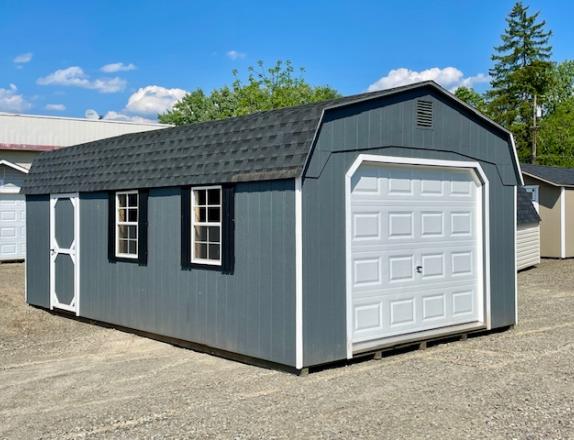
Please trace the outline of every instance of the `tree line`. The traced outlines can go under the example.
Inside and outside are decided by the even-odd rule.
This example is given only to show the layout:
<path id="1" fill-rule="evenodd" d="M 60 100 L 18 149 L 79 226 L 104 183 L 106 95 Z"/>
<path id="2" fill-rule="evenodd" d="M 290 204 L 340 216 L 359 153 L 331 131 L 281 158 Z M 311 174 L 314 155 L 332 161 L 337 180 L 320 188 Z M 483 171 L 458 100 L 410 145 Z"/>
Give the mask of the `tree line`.
<path id="1" fill-rule="evenodd" d="M 552 61 L 551 31 L 540 17 L 540 12 L 530 14 L 529 7 L 518 1 L 506 18 L 506 26 L 499 45 L 494 48 L 492 59 L 493 64 L 490 70 L 490 88 L 483 93 L 467 87 L 460 87 L 455 91 L 455 95 L 509 130 L 514 134 L 520 161 L 552 165 L 574 167 L 574 60 Z M 255 112 L 333 99 L 341 95 L 329 85 L 312 86 L 304 78 L 304 69 L 296 69 L 290 61 L 278 61 L 269 68 L 259 61 L 256 66 L 249 67 L 246 81 L 241 80 L 237 70 L 232 71 L 233 80 L 230 86 L 225 85 L 208 93 L 199 88 L 187 94 L 168 111 L 158 116 L 161 122 L 179 125 L 245 115 Z"/>
<path id="2" fill-rule="evenodd" d="M 558 62 L 552 60 L 551 31 L 547 29 L 546 22 L 540 19 L 540 12 L 529 14 L 529 8 L 521 2 L 517 2 L 507 17 L 505 30 L 501 37 L 501 44 L 495 47 L 492 57 L 493 65 L 489 72 L 491 78 L 489 90 L 482 94 L 470 88 L 460 87 L 454 94 L 511 131 L 514 135 L 520 161 L 543 164 L 574 167 L 574 60 Z"/>

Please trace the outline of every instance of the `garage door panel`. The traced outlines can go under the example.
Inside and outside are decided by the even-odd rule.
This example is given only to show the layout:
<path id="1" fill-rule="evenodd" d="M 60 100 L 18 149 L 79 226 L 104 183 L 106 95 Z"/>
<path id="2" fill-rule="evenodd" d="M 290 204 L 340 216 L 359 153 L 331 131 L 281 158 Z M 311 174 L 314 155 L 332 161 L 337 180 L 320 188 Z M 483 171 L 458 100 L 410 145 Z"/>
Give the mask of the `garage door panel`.
<path id="1" fill-rule="evenodd" d="M 372 166 L 360 167 L 352 179 L 351 196 L 351 241 L 353 342 L 360 342 L 481 320 L 479 290 L 482 273 L 477 260 L 482 242 L 481 221 L 481 188 L 473 171 L 444 169 L 429 167 L 396 165 Z"/>
<path id="2" fill-rule="evenodd" d="M 441 327 L 467 323 L 473 318 L 475 304 L 469 299 L 475 294 L 469 291 L 452 289 L 447 291 L 440 289 L 431 289 L 420 295 L 405 296 L 404 292 L 399 292 L 379 297 L 362 298 L 355 301 L 353 306 L 354 332 L 353 342 L 361 342 L 381 338 L 382 333 L 385 337 L 389 337 L 433 329 Z"/>
<path id="3" fill-rule="evenodd" d="M 396 246 L 383 251 L 378 247 L 364 248 L 355 252 L 352 258 L 352 265 L 354 269 L 353 283 L 358 286 L 365 280 L 374 279 L 375 275 L 380 278 L 380 282 L 390 284 L 386 286 L 380 284 L 376 287 L 391 287 L 398 282 L 405 283 L 411 281 L 424 282 L 425 286 L 442 281 L 451 282 L 463 281 L 470 282 L 478 278 L 474 250 L 469 250 L 469 246 L 473 244 L 468 242 L 457 245 L 445 246 L 442 250 L 430 243 L 421 246 L 416 250 L 409 252 L 402 246 Z M 418 266 L 420 273 L 416 273 Z"/>
<path id="4" fill-rule="evenodd" d="M 22 259 L 25 255 L 25 239 L 26 235 L 25 222 L 25 200 L 23 195 L 17 194 L 0 194 L 0 261 L 5 260 Z"/>

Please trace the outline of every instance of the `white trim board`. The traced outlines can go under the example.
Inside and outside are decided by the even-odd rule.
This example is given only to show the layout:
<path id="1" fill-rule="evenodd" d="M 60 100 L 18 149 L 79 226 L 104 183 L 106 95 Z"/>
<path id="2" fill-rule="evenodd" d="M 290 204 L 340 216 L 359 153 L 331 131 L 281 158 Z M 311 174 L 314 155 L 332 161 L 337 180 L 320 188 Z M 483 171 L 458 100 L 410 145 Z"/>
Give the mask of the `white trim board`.
<path id="1" fill-rule="evenodd" d="M 5 160 L 0 160 L 0 165 L 8 166 L 9 167 L 25 174 L 28 174 L 29 170 L 26 168 L 9 161 Z"/>
<path id="2" fill-rule="evenodd" d="M 302 273 L 303 269 L 302 254 L 302 178 L 300 177 L 295 179 L 295 235 L 296 247 L 295 251 L 296 261 L 296 291 L 295 302 L 296 334 L 295 343 L 296 341 L 296 368 L 299 369 L 303 368 L 303 286 Z"/>
<path id="3" fill-rule="evenodd" d="M 517 272 L 517 226 L 517 186 L 513 186 L 513 197 L 514 201 L 513 208 L 513 218 L 514 222 L 513 233 L 514 255 L 514 273 L 515 313 L 515 326 L 518 322 L 518 295 Z"/>
<path id="4" fill-rule="evenodd" d="M 360 351 L 363 344 L 354 345 L 352 341 L 353 330 L 352 315 L 352 280 L 350 275 L 352 271 L 351 248 L 352 227 L 351 214 L 351 178 L 363 163 L 396 164 L 432 166 L 450 168 L 464 168 L 474 170 L 477 176 L 482 182 L 482 195 L 479 199 L 482 203 L 481 215 L 482 231 L 482 253 L 481 258 L 483 262 L 481 282 L 483 293 L 481 298 L 482 304 L 482 319 L 478 322 L 471 325 L 473 329 L 482 328 L 491 329 L 490 264 L 490 243 L 489 182 L 481 166 L 478 162 L 399 157 L 368 154 L 359 154 L 345 175 L 345 222 L 346 234 L 345 238 L 346 268 L 346 342 L 347 359 L 351 359 L 355 353 Z M 425 336 L 428 332 L 421 332 L 414 334 L 407 334 L 391 338 L 395 344 Z M 432 330 L 433 335 L 449 334 L 452 330 L 449 326 Z M 370 341 L 372 348 L 387 345 L 386 338 L 376 341 Z"/>
<path id="5" fill-rule="evenodd" d="M 566 219 L 566 193 L 565 188 L 566 187 L 562 186 L 560 192 L 560 254 L 561 258 L 566 258 L 566 229 L 565 225 Z"/>

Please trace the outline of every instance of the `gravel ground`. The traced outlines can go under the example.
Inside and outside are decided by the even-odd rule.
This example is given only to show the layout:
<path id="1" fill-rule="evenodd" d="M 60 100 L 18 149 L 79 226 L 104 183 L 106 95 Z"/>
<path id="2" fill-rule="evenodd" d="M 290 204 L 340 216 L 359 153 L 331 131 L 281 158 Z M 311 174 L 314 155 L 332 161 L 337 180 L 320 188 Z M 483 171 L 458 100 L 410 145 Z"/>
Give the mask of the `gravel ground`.
<path id="1" fill-rule="evenodd" d="M 284 373 L 248 366 L 136 336 L 75 321 L 24 305 L 23 298 L 23 264 L 0 264 L 0 438 L 41 438 L 45 439 L 102 438 L 266 438 L 314 438 L 345 439 L 354 438 L 479 439 L 574 439 L 574 261 L 544 261 L 538 268 L 519 274 L 520 322 L 516 329 L 409 352 L 322 371 L 303 378 Z"/>

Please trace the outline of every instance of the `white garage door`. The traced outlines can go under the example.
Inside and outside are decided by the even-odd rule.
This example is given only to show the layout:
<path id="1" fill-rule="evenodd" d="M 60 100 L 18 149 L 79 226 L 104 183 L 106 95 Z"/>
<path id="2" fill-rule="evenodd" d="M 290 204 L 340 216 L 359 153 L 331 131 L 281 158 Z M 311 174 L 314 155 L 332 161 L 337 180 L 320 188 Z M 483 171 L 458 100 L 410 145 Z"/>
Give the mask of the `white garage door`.
<path id="1" fill-rule="evenodd" d="M 351 254 L 352 342 L 357 343 L 483 320 L 482 186 L 474 171 L 467 169 L 410 165 L 364 164 L 359 167 L 351 179 Z"/>
<path id="2" fill-rule="evenodd" d="M 19 259 L 25 258 L 25 199 L 24 195 L 18 194 L 4 194 L 0 193 L 0 261 Z"/>

